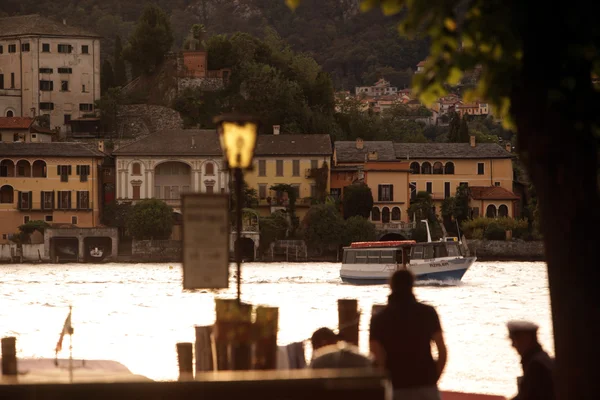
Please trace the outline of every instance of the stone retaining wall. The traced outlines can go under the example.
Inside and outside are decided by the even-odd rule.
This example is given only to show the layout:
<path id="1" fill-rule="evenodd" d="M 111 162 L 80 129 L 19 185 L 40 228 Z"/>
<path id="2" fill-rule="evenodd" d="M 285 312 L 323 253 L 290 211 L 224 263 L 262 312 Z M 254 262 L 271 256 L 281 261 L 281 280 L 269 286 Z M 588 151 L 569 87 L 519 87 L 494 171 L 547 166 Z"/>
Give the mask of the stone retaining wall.
<path id="1" fill-rule="evenodd" d="M 507 241 L 485 240 L 466 240 L 472 255 L 476 255 L 480 261 L 545 261 L 545 254 L 544 245 L 542 241 L 529 241 L 515 240 Z"/>
<path id="2" fill-rule="evenodd" d="M 137 261 L 150 261 L 181 262 L 182 258 L 182 242 L 178 240 L 132 240 L 132 257 Z"/>

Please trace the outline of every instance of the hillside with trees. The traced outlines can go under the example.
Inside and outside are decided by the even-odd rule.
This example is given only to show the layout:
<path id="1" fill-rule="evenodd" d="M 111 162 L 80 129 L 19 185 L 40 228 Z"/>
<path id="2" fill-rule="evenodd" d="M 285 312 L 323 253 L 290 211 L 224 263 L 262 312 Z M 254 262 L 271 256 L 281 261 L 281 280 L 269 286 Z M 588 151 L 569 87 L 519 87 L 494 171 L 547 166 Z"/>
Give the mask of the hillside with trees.
<path id="1" fill-rule="evenodd" d="M 6 16 L 36 13 L 92 30 L 103 36 L 103 56 L 110 57 L 115 53 L 115 37 L 129 38 L 134 29 L 135 23 L 148 3 L 156 4 L 165 11 L 171 23 L 173 39 L 172 49 L 181 48 L 193 24 L 203 24 L 206 29 L 206 37 L 243 32 L 264 39 L 265 28 L 272 28 L 294 51 L 310 55 L 330 74 L 335 88 L 351 90 L 358 84 L 371 84 L 382 75 L 395 86 L 406 87 L 417 64 L 427 55 L 428 47 L 425 39 L 412 40 L 399 35 L 396 27 L 399 17 L 386 17 L 379 9 L 361 14 L 358 0 L 305 0 L 295 11 L 291 11 L 282 0 L 127 0 L 3 0 L 0 4 L 0 16 Z"/>

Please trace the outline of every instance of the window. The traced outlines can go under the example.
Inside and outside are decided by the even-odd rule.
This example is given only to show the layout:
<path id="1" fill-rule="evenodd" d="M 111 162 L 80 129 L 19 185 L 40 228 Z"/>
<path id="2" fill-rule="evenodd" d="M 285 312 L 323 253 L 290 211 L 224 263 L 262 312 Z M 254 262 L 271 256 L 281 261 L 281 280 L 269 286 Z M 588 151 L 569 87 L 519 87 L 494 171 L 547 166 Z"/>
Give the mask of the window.
<path id="1" fill-rule="evenodd" d="M 72 46 L 67 44 L 58 44 L 58 52 L 61 53 L 71 53 L 72 51 Z"/>
<path id="2" fill-rule="evenodd" d="M 44 218 L 45 222 L 53 222 L 53 216 L 51 215 L 46 215 Z"/>
<path id="3" fill-rule="evenodd" d="M 6 113 L 6 117 L 10 117 L 8 118 L 14 117 L 14 112 L 12 110 L 8 110 Z"/>
<path id="4" fill-rule="evenodd" d="M 297 199 L 300 198 L 300 184 L 293 184 L 295 185 L 291 185 L 295 192 L 296 197 Z"/>
<path id="5" fill-rule="evenodd" d="M 109 177 L 112 176 L 112 170 L 107 168 L 103 170 L 103 173 L 105 177 Z"/>
<path id="6" fill-rule="evenodd" d="M 259 160 L 258 163 L 259 167 L 258 176 L 262 176 L 262 177 L 266 176 L 266 160 Z"/>
<path id="7" fill-rule="evenodd" d="M 451 197 L 451 189 L 450 182 L 445 182 L 444 185 L 444 198 L 448 198 Z"/>
<path id="8" fill-rule="evenodd" d="M 16 44 L 10 44 L 8 47 L 8 52 L 11 53 L 16 53 Z"/>
<path id="9" fill-rule="evenodd" d="M 48 53 L 49 51 L 50 53 L 50 44 L 48 43 L 43 43 L 42 46 L 42 52 Z"/>
<path id="10" fill-rule="evenodd" d="M 444 173 L 450 175 L 454 174 L 455 167 L 453 162 L 447 162 L 444 167 Z"/>
<path id="11" fill-rule="evenodd" d="M 390 221 L 390 211 L 388 207 L 384 207 L 382 210 L 382 223 L 389 223 Z"/>
<path id="12" fill-rule="evenodd" d="M 283 160 L 276 160 L 276 176 L 283 176 Z"/>
<path id="13" fill-rule="evenodd" d="M 77 225 L 78 223 L 78 217 L 76 216 L 72 216 L 71 223 L 73 225 Z"/>
<path id="14" fill-rule="evenodd" d="M 368 263 L 371 264 L 379 264 L 380 262 L 380 251 L 370 251 L 366 254 L 368 254 Z"/>
<path id="15" fill-rule="evenodd" d="M 371 220 L 374 221 L 380 221 L 381 219 L 380 211 L 378 207 L 373 207 L 371 213 Z"/>
<path id="16" fill-rule="evenodd" d="M 386 185 L 378 185 L 378 201 L 383 202 L 381 201 L 389 202 L 393 201 L 393 186 L 388 184 Z"/>
<path id="17" fill-rule="evenodd" d="M 54 103 L 50 102 L 40 102 L 39 104 L 40 110 L 50 111 L 54 110 Z"/>
<path id="18" fill-rule="evenodd" d="M 214 186 L 207 186 L 206 189 L 206 193 L 210 194 L 214 193 Z"/>
<path id="19" fill-rule="evenodd" d="M 494 186 L 499 187 L 500 186 L 500 182 L 494 182 Z"/>
<path id="20" fill-rule="evenodd" d="M 132 164 L 132 175 L 141 175 L 141 164 L 136 162 Z"/>
<path id="21" fill-rule="evenodd" d="M 317 198 L 317 189 L 315 184 L 311 184 L 310 189 L 310 197 L 313 198 Z"/>
<path id="22" fill-rule="evenodd" d="M 58 194 L 58 209 L 66 210 L 71 208 L 71 192 L 69 191 L 59 191 Z"/>
<path id="23" fill-rule="evenodd" d="M 39 73 L 44 74 L 49 74 L 53 73 L 53 69 L 51 68 L 39 68 Z"/>
<path id="24" fill-rule="evenodd" d="M 206 175 L 210 175 L 210 176 L 214 175 L 214 164 L 210 162 L 208 162 L 207 164 L 206 162 L 205 171 Z"/>
<path id="25" fill-rule="evenodd" d="M 81 53 L 84 54 L 89 54 L 89 46 L 87 45 L 82 45 L 82 49 Z"/>
<path id="26" fill-rule="evenodd" d="M 21 46 L 21 51 L 24 52 L 29 52 L 30 50 L 30 43 L 22 43 Z"/>
<path id="27" fill-rule="evenodd" d="M 432 168 L 430 163 L 428 162 L 424 162 L 421 166 L 421 173 L 424 174 L 431 174 L 432 172 Z"/>
<path id="28" fill-rule="evenodd" d="M 4 54 L 2 53 L 4 52 L 3 45 L 0 45 L 0 54 Z"/>
<path id="29" fill-rule="evenodd" d="M 65 92 L 69 91 L 69 82 L 67 81 L 61 81 L 61 91 Z"/>
<path id="30" fill-rule="evenodd" d="M 54 192 L 44 191 L 41 192 L 42 202 L 42 209 L 45 210 L 52 210 L 54 207 Z"/>
<path id="31" fill-rule="evenodd" d="M 399 221 L 401 218 L 401 211 L 399 207 L 394 207 L 392 210 L 392 211 L 391 219 L 394 221 Z"/>
<path id="32" fill-rule="evenodd" d="M 53 81 L 45 80 L 40 80 L 39 85 L 39 89 L 42 91 L 52 91 L 53 89 Z"/>
<path id="33" fill-rule="evenodd" d="M 4 75 L 2 74 L 0 74 L 0 89 L 4 89 Z"/>
<path id="34" fill-rule="evenodd" d="M 27 210 L 31 209 L 31 192 L 19 192 L 18 195 L 18 208 L 22 210 Z"/>
<path id="35" fill-rule="evenodd" d="M 267 195 L 267 185 L 265 184 L 259 184 L 258 187 L 258 191 L 259 199 L 262 200 L 266 199 Z"/>
<path id="36" fill-rule="evenodd" d="M 443 174 L 444 172 L 444 168 L 441 162 L 435 162 L 433 166 L 433 174 Z"/>
<path id="37" fill-rule="evenodd" d="M 89 104 L 83 103 L 79 105 L 80 112 L 81 111 L 93 111 L 93 104 Z"/>
<path id="38" fill-rule="evenodd" d="M 15 74 L 13 73 L 11 73 L 11 83 L 10 87 L 11 89 L 15 88 Z"/>
<path id="39" fill-rule="evenodd" d="M 292 176 L 294 176 L 296 177 L 300 175 L 300 160 L 293 160 L 293 169 Z"/>
<path id="40" fill-rule="evenodd" d="M 424 251 L 423 258 L 426 259 L 433 259 L 434 257 L 434 250 L 433 246 L 424 246 Z"/>
<path id="41" fill-rule="evenodd" d="M 432 182 L 426 182 L 426 189 L 427 193 L 432 194 Z"/>
<path id="42" fill-rule="evenodd" d="M 311 160 L 311 169 L 318 169 L 318 160 Z"/>
<path id="43" fill-rule="evenodd" d="M 342 196 L 342 189 L 340 188 L 331 188 L 330 191 L 330 195 L 336 200 L 340 200 Z"/>
<path id="44" fill-rule="evenodd" d="M 411 173 L 415 174 L 419 174 L 420 172 L 420 166 L 418 162 L 412 162 L 410 165 L 410 167 Z"/>
<path id="45" fill-rule="evenodd" d="M 132 187 L 133 191 L 133 193 L 132 198 L 135 200 L 139 200 L 140 198 L 140 190 L 141 186 L 137 185 L 136 185 Z"/>
<path id="46" fill-rule="evenodd" d="M 72 68 L 68 67 L 60 67 L 62 68 L 58 68 L 58 73 L 61 74 L 71 74 L 72 72 Z"/>
<path id="47" fill-rule="evenodd" d="M 90 175 L 90 166 L 88 165 L 77 165 L 76 170 L 76 174 L 80 176 L 80 182 L 87 182 L 88 180 L 88 175 Z"/>
<path id="48" fill-rule="evenodd" d="M 484 175 L 484 163 L 478 163 L 477 167 L 478 169 L 478 175 Z"/>
<path id="49" fill-rule="evenodd" d="M 71 115 L 69 114 L 64 114 L 64 125 L 70 124 L 69 123 L 71 120 Z"/>
<path id="50" fill-rule="evenodd" d="M 417 189 L 417 183 L 415 182 L 410 182 L 409 186 L 410 192 L 410 199 L 412 200 L 416 199 Z"/>
<path id="51" fill-rule="evenodd" d="M 68 182 L 68 177 L 71 173 L 72 172 L 71 167 L 70 165 L 58 165 L 57 168 L 57 174 L 61 177 L 60 181 L 63 182 Z"/>
<path id="52" fill-rule="evenodd" d="M 164 192 L 163 199 L 171 199 L 171 187 L 169 186 L 164 186 L 163 191 Z"/>
<path id="53" fill-rule="evenodd" d="M 499 206 L 498 211 L 498 216 L 501 217 L 508 217 L 508 207 L 505 205 L 503 204 Z"/>
<path id="54" fill-rule="evenodd" d="M 86 85 L 82 85 L 82 92 L 85 93 L 86 93 Z"/>
<path id="55" fill-rule="evenodd" d="M 160 198 L 161 188 L 160 186 L 156 186 L 155 185 L 154 190 L 153 198 Z"/>
<path id="56" fill-rule="evenodd" d="M 25 224 L 29 222 L 30 220 L 30 216 L 24 216 L 23 219 L 23 223 Z"/>
<path id="57" fill-rule="evenodd" d="M 83 209 L 85 210 L 90 209 L 89 192 L 90 191 L 78 191 L 77 194 L 77 208 L 79 209 Z"/>
<path id="58" fill-rule="evenodd" d="M 486 209 L 486 217 L 489 218 L 496 218 L 497 214 L 497 210 L 495 205 L 491 204 L 492 205 L 488 205 Z"/>

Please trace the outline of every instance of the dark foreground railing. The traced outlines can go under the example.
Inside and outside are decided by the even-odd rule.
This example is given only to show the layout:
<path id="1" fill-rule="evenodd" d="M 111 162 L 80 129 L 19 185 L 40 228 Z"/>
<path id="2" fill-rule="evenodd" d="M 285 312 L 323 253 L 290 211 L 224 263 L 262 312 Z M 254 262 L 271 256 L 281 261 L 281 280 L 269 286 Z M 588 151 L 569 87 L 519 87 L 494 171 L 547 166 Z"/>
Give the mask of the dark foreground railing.
<path id="1" fill-rule="evenodd" d="M 373 372 L 355 370 L 306 370 L 275 371 L 213 372 L 198 374 L 195 381 L 166 382 L 96 383 L 50 384 L 20 384 L 0 385 L 0 399 L 23 400 L 41 400 L 74 399 L 97 400 L 103 399 L 118 400 L 171 400 L 206 399 L 225 400 L 229 399 L 242 400 L 250 399 L 267 400 L 381 400 L 385 399 L 385 385 L 383 377 Z"/>

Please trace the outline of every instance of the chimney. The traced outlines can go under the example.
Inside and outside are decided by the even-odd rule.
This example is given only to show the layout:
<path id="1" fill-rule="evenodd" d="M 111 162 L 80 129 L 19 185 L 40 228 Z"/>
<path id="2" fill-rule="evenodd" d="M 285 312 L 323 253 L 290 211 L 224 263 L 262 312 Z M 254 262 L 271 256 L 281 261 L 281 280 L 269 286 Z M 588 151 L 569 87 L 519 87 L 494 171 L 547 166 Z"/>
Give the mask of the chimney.
<path id="1" fill-rule="evenodd" d="M 280 125 L 273 125 L 273 135 L 279 135 L 280 133 Z"/>
<path id="2" fill-rule="evenodd" d="M 512 152 L 512 146 L 510 142 L 508 142 L 505 144 L 505 148 L 507 152 Z"/>
<path id="3" fill-rule="evenodd" d="M 63 19 L 62 23 L 63 21 L 63 25 L 67 25 L 66 19 Z"/>
<path id="4" fill-rule="evenodd" d="M 357 138 L 356 141 L 356 149 L 358 149 L 360 150 L 364 148 L 364 143 L 363 139 L 359 138 Z"/>
<path id="5" fill-rule="evenodd" d="M 105 148 L 104 146 L 104 142 L 103 140 L 99 140 L 98 143 L 98 149 L 100 152 L 104 152 Z"/>
<path id="6" fill-rule="evenodd" d="M 373 161 L 379 160 L 378 159 L 378 155 L 377 151 L 370 151 L 368 154 L 368 160 Z"/>
<path id="7" fill-rule="evenodd" d="M 470 138 L 470 146 L 474 148 L 475 146 L 476 148 L 476 139 L 474 135 L 471 135 Z"/>

